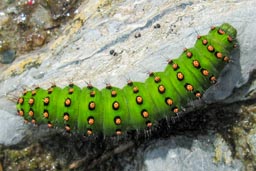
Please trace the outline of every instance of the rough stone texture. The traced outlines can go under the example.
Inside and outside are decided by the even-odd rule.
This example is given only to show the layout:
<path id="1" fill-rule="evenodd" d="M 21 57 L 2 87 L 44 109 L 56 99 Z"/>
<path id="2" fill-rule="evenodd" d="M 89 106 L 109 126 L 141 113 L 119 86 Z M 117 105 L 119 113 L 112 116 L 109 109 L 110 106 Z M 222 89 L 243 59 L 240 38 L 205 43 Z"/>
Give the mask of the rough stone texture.
<path id="1" fill-rule="evenodd" d="M 17 97 L 24 87 L 32 88 L 36 85 L 46 88 L 54 82 L 62 87 L 72 82 L 82 87 L 88 82 L 100 88 L 104 87 L 106 82 L 119 87 L 123 87 L 128 79 L 143 81 L 147 78 L 147 71 L 162 71 L 166 65 L 166 59 L 178 57 L 184 47 L 192 47 L 198 34 L 206 34 L 212 25 L 219 25 L 224 22 L 232 24 L 238 31 L 238 38 L 240 49 L 239 59 L 235 59 L 223 73 L 220 83 L 213 87 L 206 93 L 205 100 L 210 103 L 229 98 L 225 102 L 234 102 L 251 98 L 255 98 L 255 82 L 248 78 L 256 67 L 255 53 L 256 47 L 256 35 L 254 31 L 256 24 L 255 20 L 256 12 L 255 8 L 256 4 L 255 0 L 240 1 L 188 1 L 184 0 L 174 1 L 152 1 L 148 0 L 136 1 L 131 0 L 115 2 L 107 1 L 89 1 L 81 4 L 77 15 L 71 24 L 63 27 L 63 35 L 59 37 L 41 49 L 19 57 L 10 65 L 1 66 L 0 83 L 0 114 L 1 118 L 0 125 L 12 125 L 12 129 L 7 132 L 1 131 L 0 136 L 0 144 L 15 145 L 28 131 L 25 125 L 19 133 L 21 121 L 15 114 L 14 103 L 9 101 L 10 97 Z M 145 160 L 143 167 L 136 167 L 142 170 L 189 170 L 193 168 L 199 170 L 240 170 L 244 167 L 241 162 L 231 156 L 232 150 L 221 137 L 217 137 L 216 130 L 212 133 L 202 135 L 198 138 L 185 135 L 176 138 L 171 136 L 167 141 L 158 141 L 152 145 L 148 144 L 147 147 L 140 147 L 148 149 L 140 160 Z M 249 141 L 255 145 L 255 134 L 250 134 Z M 187 148 L 182 147 L 179 142 L 183 142 Z M 153 27 L 160 23 L 160 28 Z M 109 53 L 114 49 L 115 55 Z M 232 94 L 235 87 L 236 93 Z M 255 153 L 254 147 L 251 152 Z M 140 37 L 135 38 L 140 33 Z"/>
<path id="2" fill-rule="evenodd" d="M 190 138 L 181 136 L 175 137 L 168 140 L 155 142 L 155 144 L 152 144 L 147 150 L 145 163 L 147 171 L 171 171 L 178 170 L 187 171 L 196 170 L 201 171 L 208 170 L 210 171 L 221 170 L 225 171 L 242 170 L 243 168 L 241 161 L 237 160 L 233 160 L 231 156 L 231 152 L 229 148 L 225 142 L 219 138 L 212 135 L 202 136 L 204 137 Z M 223 141 L 215 146 L 220 146 L 217 153 L 220 153 L 216 156 L 220 157 L 219 161 L 214 162 L 214 148 L 213 144 L 219 141 Z"/>

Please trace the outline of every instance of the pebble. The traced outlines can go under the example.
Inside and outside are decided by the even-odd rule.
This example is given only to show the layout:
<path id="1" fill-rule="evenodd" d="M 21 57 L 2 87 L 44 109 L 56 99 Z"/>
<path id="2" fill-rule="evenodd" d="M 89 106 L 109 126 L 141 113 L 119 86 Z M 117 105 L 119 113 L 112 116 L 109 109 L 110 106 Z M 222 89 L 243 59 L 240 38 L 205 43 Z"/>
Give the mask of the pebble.
<path id="1" fill-rule="evenodd" d="M 15 54 L 17 53 L 13 50 L 9 49 L 10 50 L 6 50 L 0 53 L 0 62 L 3 64 L 9 64 L 13 62 L 16 56 Z"/>

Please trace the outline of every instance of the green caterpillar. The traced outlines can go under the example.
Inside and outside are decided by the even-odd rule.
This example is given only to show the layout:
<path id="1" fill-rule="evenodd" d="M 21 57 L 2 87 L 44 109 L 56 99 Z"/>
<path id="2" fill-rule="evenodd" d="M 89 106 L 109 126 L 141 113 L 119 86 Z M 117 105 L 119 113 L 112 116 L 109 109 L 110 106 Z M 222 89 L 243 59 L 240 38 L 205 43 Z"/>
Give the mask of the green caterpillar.
<path id="1" fill-rule="evenodd" d="M 31 122 L 35 124 L 48 124 L 48 127 L 64 127 L 66 131 L 77 131 L 88 136 L 102 132 L 105 136 L 119 135 L 130 130 L 146 129 L 152 127 L 160 119 L 177 115 L 189 101 L 202 97 L 204 91 L 217 81 L 217 77 L 226 64 L 230 61 L 229 55 L 232 49 L 236 47 L 236 30 L 230 25 L 225 23 L 218 27 L 212 27 L 208 35 L 202 36 L 198 36 L 195 44 L 193 48 L 187 49 L 177 59 L 168 61 L 168 64 L 163 72 L 151 72 L 145 83 L 128 81 L 127 85 L 121 89 L 110 85 L 100 91 L 90 84 L 82 89 L 75 85 L 71 84 L 62 89 L 54 85 L 47 90 L 38 87 L 31 91 L 24 91 L 22 96 L 18 98 L 17 105 L 17 111 L 20 116 L 23 116 L 26 122 Z"/>

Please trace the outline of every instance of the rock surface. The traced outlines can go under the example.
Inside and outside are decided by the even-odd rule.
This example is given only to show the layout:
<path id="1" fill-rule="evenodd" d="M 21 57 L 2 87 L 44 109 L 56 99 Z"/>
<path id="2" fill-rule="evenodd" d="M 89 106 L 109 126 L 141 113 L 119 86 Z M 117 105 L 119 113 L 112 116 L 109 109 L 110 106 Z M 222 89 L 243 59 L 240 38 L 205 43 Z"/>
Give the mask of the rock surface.
<path id="1" fill-rule="evenodd" d="M 1 65 L 0 84 L 0 113 L 2 130 L 8 130 L 0 132 L 0 144 L 15 146 L 29 131 L 27 126 L 22 126 L 22 120 L 15 113 L 15 103 L 11 102 L 10 98 L 18 96 L 24 87 L 32 88 L 38 85 L 45 88 L 49 87 L 53 82 L 62 87 L 72 82 L 82 87 L 86 86 L 86 82 L 91 82 L 95 87 L 104 88 L 106 82 L 114 86 L 123 87 L 128 79 L 136 81 L 145 81 L 148 71 L 161 71 L 165 68 L 167 59 L 178 57 L 184 47 L 192 47 L 196 38 L 197 34 L 206 34 L 212 25 L 219 25 L 224 22 L 232 24 L 238 31 L 238 38 L 240 49 L 239 58 L 234 60 L 222 74 L 221 83 L 209 89 L 204 100 L 208 102 L 223 102 L 228 103 L 255 98 L 255 79 L 251 73 L 256 69 L 256 59 L 255 54 L 256 46 L 254 29 L 256 25 L 255 19 L 256 13 L 254 0 L 240 1 L 190 1 L 184 0 L 174 1 L 170 0 L 156 1 L 144 0 L 140 1 L 130 0 L 117 2 L 108 0 L 95 2 L 90 0 L 81 4 L 72 24 L 63 27 L 63 35 L 42 48 L 25 55 L 17 57 L 11 65 Z M 212 129 L 212 133 L 200 134 L 190 137 L 185 133 L 176 137 L 171 136 L 166 140 L 158 140 L 138 146 L 138 151 L 144 152 L 140 164 L 122 166 L 124 170 L 131 167 L 140 170 L 206 170 L 241 170 L 247 166 L 242 159 L 234 159 L 230 153 L 234 153 L 223 137 L 219 136 L 218 130 Z M 252 131 L 248 138 L 248 142 L 255 144 L 255 135 Z M 255 159 L 255 151 L 253 147 L 252 155 Z M 240 140 L 238 135 L 234 141 Z M 123 157 L 121 163 L 127 160 Z M 42 135 L 39 130 L 38 136 Z"/>

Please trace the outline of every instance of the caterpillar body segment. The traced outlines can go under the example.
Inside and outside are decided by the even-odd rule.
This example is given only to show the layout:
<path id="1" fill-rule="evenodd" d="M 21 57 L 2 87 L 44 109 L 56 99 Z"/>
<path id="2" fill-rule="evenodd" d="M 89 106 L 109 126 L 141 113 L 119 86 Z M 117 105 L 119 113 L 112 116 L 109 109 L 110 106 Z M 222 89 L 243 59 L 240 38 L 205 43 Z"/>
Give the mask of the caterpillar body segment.
<path id="1" fill-rule="evenodd" d="M 203 93 L 213 84 L 216 83 L 218 77 L 223 68 L 230 60 L 230 53 L 236 46 L 236 30 L 230 25 L 225 23 L 218 27 L 212 27 L 208 35 L 202 36 L 198 36 L 194 47 L 184 50 L 178 59 L 168 60 L 168 64 L 163 72 L 151 72 L 144 83 L 130 81 L 122 89 L 108 85 L 104 89 L 99 90 L 91 85 L 81 88 L 73 84 L 68 85 L 62 89 L 56 86 L 53 86 L 46 90 L 39 87 L 31 91 L 24 91 L 22 96 L 17 100 L 17 113 L 24 118 L 25 122 L 31 122 L 35 124 L 48 124 L 48 127 L 63 127 L 67 132 L 75 131 L 88 136 L 95 134 L 102 133 L 107 136 L 120 135 L 129 130 L 141 130 L 150 128 L 163 118 L 175 116 L 181 111 L 184 106 L 191 101 L 202 97 Z"/>

